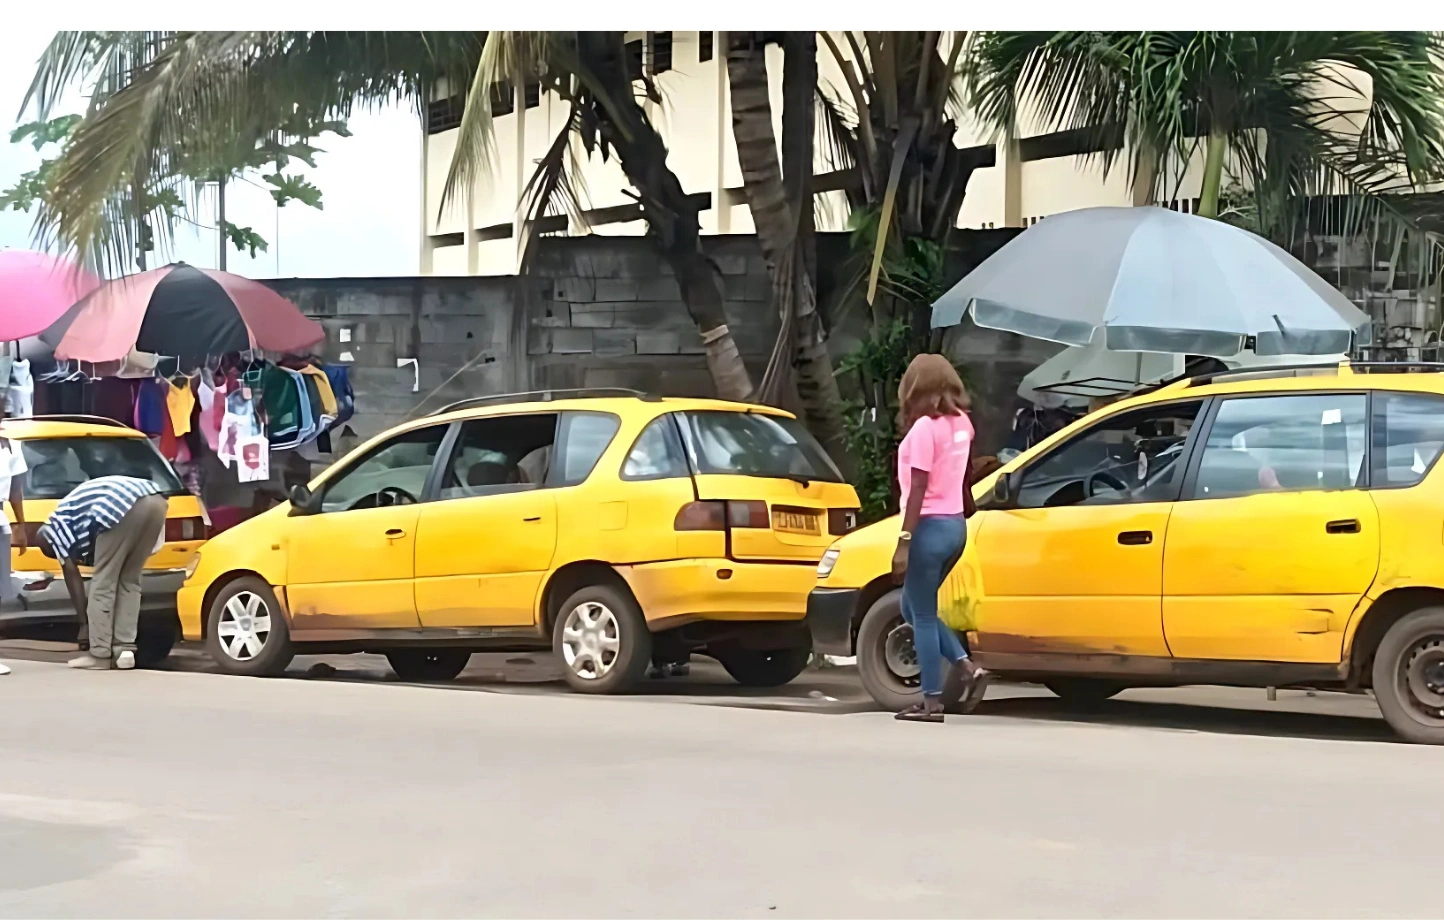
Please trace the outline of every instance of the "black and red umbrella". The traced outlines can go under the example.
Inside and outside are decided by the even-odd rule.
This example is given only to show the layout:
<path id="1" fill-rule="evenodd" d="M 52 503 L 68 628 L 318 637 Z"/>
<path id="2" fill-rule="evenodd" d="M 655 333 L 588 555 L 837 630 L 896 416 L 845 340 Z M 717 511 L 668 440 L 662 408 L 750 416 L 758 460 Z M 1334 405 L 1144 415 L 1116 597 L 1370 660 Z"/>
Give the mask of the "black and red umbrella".
<path id="1" fill-rule="evenodd" d="M 178 263 L 105 283 L 70 308 L 40 336 L 53 349 L 57 358 L 98 363 L 121 360 L 134 351 L 192 360 L 253 349 L 281 352 L 300 352 L 325 339 L 324 327 L 303 315 L 295 305 L 258 282 L 228 273 Z"/>

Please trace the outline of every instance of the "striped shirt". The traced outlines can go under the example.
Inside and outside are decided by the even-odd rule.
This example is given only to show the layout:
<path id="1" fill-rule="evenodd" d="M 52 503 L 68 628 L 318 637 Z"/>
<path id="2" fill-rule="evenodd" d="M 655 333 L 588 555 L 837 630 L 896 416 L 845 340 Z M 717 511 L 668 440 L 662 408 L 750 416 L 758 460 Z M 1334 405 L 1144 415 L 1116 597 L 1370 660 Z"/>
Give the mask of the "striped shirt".
<path id="1" fill-rule="evenodd" d="M 110 475 L 92 479 L 76 487 L 60 502 L 39 530 L 39 535 L 49 542 L 56 559 L 71 559 L 81 565 L 93 565 L 96 536 L 116 526 L 128 511 L 142 498 L 159 492 L 157 486 L 148 480 L 120 475 Z"/>

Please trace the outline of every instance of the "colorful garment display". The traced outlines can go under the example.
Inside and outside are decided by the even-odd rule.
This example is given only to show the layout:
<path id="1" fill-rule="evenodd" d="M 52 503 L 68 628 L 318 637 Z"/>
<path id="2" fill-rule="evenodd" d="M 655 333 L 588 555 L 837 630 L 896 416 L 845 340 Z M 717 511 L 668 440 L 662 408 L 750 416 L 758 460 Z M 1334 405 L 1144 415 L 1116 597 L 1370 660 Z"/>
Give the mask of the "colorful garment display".
<path id="1" fill-rule="evenodd" d="M 195 397 L 192 387 L 192 380 L 186 376 L 169 381 L 166 396 L 168 419 L 174 435 L 178 437 L 187 434 L 191 431 L 191 416 L 195 406 Z"/>

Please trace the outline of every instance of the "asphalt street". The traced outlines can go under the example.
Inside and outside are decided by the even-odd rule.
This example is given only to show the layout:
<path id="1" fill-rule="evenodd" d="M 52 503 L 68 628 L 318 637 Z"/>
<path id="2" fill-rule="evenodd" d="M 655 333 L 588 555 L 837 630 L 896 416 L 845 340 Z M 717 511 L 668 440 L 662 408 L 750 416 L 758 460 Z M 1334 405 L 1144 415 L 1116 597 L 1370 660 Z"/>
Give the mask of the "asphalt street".
<path id="1" fill-rule="evenodd" d="M 181 655 L 173 672 L 79 673 L 3 651 L 16 673 L 1 680 L 0 916 L 118 916 L 1438 916 L 1435 807 L 1444 750 L 1395 744 L 1364 698 L 1286 694 L 1268 704 L 1260 691 L 1133 691 L 1088 716 L 1072 715 L 1039 690 L 999 687 L 977 714 L 939 726 L 896 723 L 843 692 L 856 681 L 847 669 L 815 673 L 780 695 L 739 694 L 707 667 L 629 699 L 568 695 L 546 677 L 547 662 L 477 662 L 456 690 L 398 684 L 366 658 L 297 662 L 294 681 L 215 676 Z"/>

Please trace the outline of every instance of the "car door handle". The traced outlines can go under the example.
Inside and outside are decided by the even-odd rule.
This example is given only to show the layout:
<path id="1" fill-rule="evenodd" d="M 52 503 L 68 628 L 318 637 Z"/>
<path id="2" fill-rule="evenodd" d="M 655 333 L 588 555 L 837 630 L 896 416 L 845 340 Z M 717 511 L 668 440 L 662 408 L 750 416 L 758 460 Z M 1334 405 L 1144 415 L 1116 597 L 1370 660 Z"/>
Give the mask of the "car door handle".
<path id="1" fill-rule="evenodd" d="M 1359 533 L 1361 529 L 1360 522 L 1356 519 L 1330 521 L 1326 525 L 1326 533 L 1331 534 L 1354 534 Z"/>
<path id="2" fill-rule="evenodd" d="M 1153 539 L 1153 535 L 1151 531 L 1125 531 L 1119 533 L 1117 539 L 1118 543 L 1122 545 L 1148 545 L 1152 543 Z"/>
<path id="3" fill-rule="evenodd" d="M 385 531 L 385 536 L 389 539 L 396 539 L 405 536 L 405 530 L 398 528 L 392 528 Z"/>
<path id="4" fill-rule="evenodd" d="M 523 522 L 536 522 L 541 520 L 541 518 L 538 514 L 537 516 L 531 516 L 523 518 Z"/>

